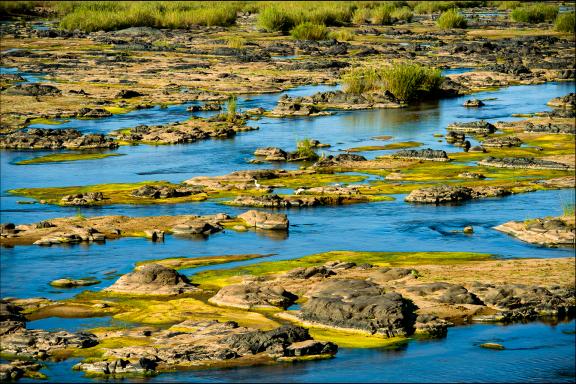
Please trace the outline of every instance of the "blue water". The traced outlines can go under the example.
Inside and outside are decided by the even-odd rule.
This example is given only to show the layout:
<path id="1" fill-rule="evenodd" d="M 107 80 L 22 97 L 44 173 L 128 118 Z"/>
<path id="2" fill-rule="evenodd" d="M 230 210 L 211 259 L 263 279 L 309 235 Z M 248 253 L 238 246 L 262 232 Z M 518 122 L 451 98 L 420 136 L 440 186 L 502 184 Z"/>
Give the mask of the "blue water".
<path id="1" fill-rule="evenodd" d="M 395 347 L 371 349 L 358 349 L 340 348 L 335 358 L 329 360 L 233 369 L 217 369 L 201 371 L 184 371 L 161 375 L 151 378 L 131 378 L 122 380 L 126 382 L 194 382 L 203 383 L 226 382 L 403 382 L 411 383 L 426 382 L 477 382 L 482 383 L 505 382 L 540 382 L 573 383 L 575 379 L 575 335 L 566 333 L 574 330 L 575 321 L 553 325 L 538 323 L 508 325 L 510 326 L 476 325 L 451 328 L 446 339 L 423 341 L 414 341 Z M 79 372 L 72 371 L 72 366 L 79 360 L 71 359 L 57 364 L 49 362 L 43 372 L 49 375 L 51 382 L 85 382 L 92 381 Z M 505 346 L 506 350 L 499 351 L 480 348 L 479 345 L 486 342 L 496 342 Z M 28 378 L 20 382 L 32 382 Z"/>
<path id="2" fill-rule="evenodd" d="M 333 207 L 287 210 L 291 229 L 286 233 L 224 231 L 206 238 L 167 237 L 162 244 L 139 238 L 125 238 L 101 244 L 45 247 L 21 246 L 0 249 L 0 289 L 2 296 L 27 297 L 41 296 L 57 300 L 71 297 L 84 290 L 100 290 L 112 284 L 120 275 L 131 271 L 137 261 L 179 256 L 193 257 L 246 253 L 274 254 L 264 260 L 280 260 L 333 250 L 398 251 L 466 251 L 490 253 L 504 258 L 519 257 L 573 257 L 573 250 L 536 247 L 493 230 L 493 226 L 509 221 L 561 214 L 561 201 L 572 200 L 573 191 L 543 191 L 494 199 L 479 200 L 457 206 L 427 206 L 406 204 L 400 194 L 394 201 Z M 208 140 L 186 145 L 122 147 L 114 152 L 126 155 L 98 160 L 15 166 L 18 161 L 54 152 L 0 151 L 0 222 L 27 223 L 81 213 L 86 216 L 122 214 L 132 216 L 227 213 L 235 215 L 246 210 L 210 202 L 149 206 L 111 206 L 80 209 L 37 204 L 24 206 L 16 202 L 23 199 L 6 193 L 13 188 L 80 185 L 155 180 L 179 182 L 195 176 L 225 174 L 236 170 L 279 167 L 296 168 L 298 164 L 256 165 L 248 163 L 255 148 L 272 145 L 291 150 L 301 138 L 309 137 L 333 145 L 324 152 L 333 154 L 350 147 L 383 144 L 372 137 L 383 135 L 394 136 L 389 142 L 418 141 L 431 148 L 460 151 L 432 135 L 445 132 L 445 127 L 452 121 L 469 121 L 482 118 L 490 121 L 513 120 L 511 113 L 531 113 L 550 109 L 545 104 L 550 99 L 573 91 L 574 82 L 512 87 L 473 95 L 488 100 L 484 108 L 468 109 L 461 106 L 469 96 L 443 100 L 398 110 L 347 111 L 324 117 L 283 119 L 263 118 L 249 123 L 261 129 L 239 134 L 230 140 Z M 448 338 L 432 342 L 414 341 L 402 347 L 385 349 L 342 349 L 336 358 L 327 361 L 242 369 L 176 373 L 158 376 L 151 381 L 239 382 L 260 381 L 284 382 L 317 381 L 403 381 L 407 382 L 464 381 L 490 382 L 495 381 L 574 381 L 574 335 L 566 335 L 560 330 L 574 328 L 572 322 L 554 327 L 538 323 L 509 326 L 477 325 L 450 329 Z M 107 132 L 140 124 L 162 124 L 186 119 L 191 115 L 183 104 L 164 109 L 154 108 L 96 120 L 73 120 L 52 128 L 76 128 L 86 132 Z M 109 317 L 84 319 L 49 318 L 31 322 L 31 328 L 76 330 L 116 324 Z M 47 363 L 46 372 L 53 382 L 88 381 L 79 373 L 70 371 L 75 359 L 59 363 Z M 48 282 L 61 277 L 100 279 L 102 283 L 90 287 L 63 289 L 51 287 Z M 275 106 L 280 94 L 242 96 L 239 100 L 240 109 Z M 294 97 L 337 88 L 328 86 L 306 86 L 284 92 Z M 486 341 L 502 342 L 508 349 L 500 352 L 482 349 L 477 345 Z M 263 260 L 259 259 L 182 271 L 189 275 L 208 268 L 227 268 Z M 468 225 L 475 227 L 473 236 L 454 232 Z M 390 151 L 363 152 L 368 159 Z"/>

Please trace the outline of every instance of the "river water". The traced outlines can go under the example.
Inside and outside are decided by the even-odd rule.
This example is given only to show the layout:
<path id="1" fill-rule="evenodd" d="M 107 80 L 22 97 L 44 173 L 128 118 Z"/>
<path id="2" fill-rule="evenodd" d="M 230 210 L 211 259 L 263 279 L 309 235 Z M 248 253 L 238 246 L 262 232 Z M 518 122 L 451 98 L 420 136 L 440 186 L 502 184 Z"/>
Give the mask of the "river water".
<path id="1" fill-rule="evenodd" d="M 1 249 L 0 289 L 3 296 L 29 297 L 42 296 L 57 300 L 73 296 L 84 289 L 57 289 L 47 285 L 52 279 L 94 277 L 103 282 L 88 289 L 99 290 L 113 283 L 118 275 L 129 272 L 137 261 L 178 256 L 202 256 L 245 253 L 274 254 L 266 260 L 288 259 L 331 250 L 401 251 L 465 251 L 489 253 L 504 257 L 571 257 L 574 250 L 536 247 L 495 231 L 491 228 L 506 221 L 561 214 L 561 203 L 572 199 L 573 190 L 540 192 L 476 201 L 456 206 L 415 206 L 403 202 L 404 195 L 396 195 L 394 201 L 333 207 L 287 210 L 291 225 L 289 234 L 272 236 L 265 233 L 228 231 L 199 239 L 168 236 L 162 244 L 139 238 L 124 238 L 102 244 L 46 247 L 22 246 Z M 198 175 L 219 175 L 242 169 L 272 168 L 278 165 L 248 163 L 257 147 L 273 145 L 292 150 L 298 140 L 308 137 L 333 145 L 324 152 L 333 153 L 352 147 L 406 141 L 419 141 L 424 147 L 459 151 L 433 135 L 444 133 L 449 122 L 485 119 L 491 122 L 516 119 L 510 115 L 550 110 L 545 103 L 550 99 L 574 91 L 574 82 L 512 87 L 473 95 L 487 102 L 481 109 L 467 109 L 461 106 L 466 97 L 447 99 L 403 109 L 336 112 L 332 116 L 281 119 L 265 118 L 249 123 L 261 129 L 239 134 L 233 139 L 202 141 L 185 145 L 157 146 L 126 146 L 114 151 L 126 155 L 90 161 L 21 165 L 14 163 L 50 152 L 2 151 L 0 158 L 0 222 L 28 223 L 56 217 L 76 215 L 77 208 L 16 204 L 21 198 L 6 193 L 9 189 L 155 180 L 178 182 Z M 511 326 L 475 325 L 450 329 L 447 339 L 431 342 L 413 341 L 399 348 L 385 349 L 343 349 L 333 360 L 269 367 L 166 374 L 150 381 L 325 381 L 403 381 L 408 382 L 433 381 L 574 381 L 574 335 L 561 332 L 575 327 L 572 322 L 554 326 L 538 323 Z M 136 111 L 99 120 L 73 120 L 57 125 L 35 127 L 68 128 L 104 133 L 141 124 L 161 124 L 184 120 L 191 115 L 184 104 Z M 133 216 L 226 213 L 233 215 L 245 210 L 212 202 L 142 206 L 117 206 L 81 208 L 84 216 L 120 214 Z M 329 86 L 305 86 L 278 94 L 252 95 L 238 98 L 240 110 L 261 106 L 271 110 L 281 95 L 301 96 L 338 88 Z M 30 328 L 77 330 L 110 324 L 110 318 L 80 319 L 62 319 L 52 318 L 29 323 Z M 46 371 L 53 381 L 83 381 L 82 375 L 69 371 L 73 361 L 49 365 Z M 496 351 L 481 349 L 477 345 L 485 341 L 502 340 L 508 350 Z M 475 226 L 474 236 L 452 232 L 467 225 Z M 361 153 L 369 158 L 390 152 L 377 151 Z M 372 138 L 383 135 L 394 136 L 390 141 L 382 142 Z M 209 268 L 226 268 L 252 262 L 248 261 Z M 296 168 L 295 164 L 282 164 L 283 168 Z"/>

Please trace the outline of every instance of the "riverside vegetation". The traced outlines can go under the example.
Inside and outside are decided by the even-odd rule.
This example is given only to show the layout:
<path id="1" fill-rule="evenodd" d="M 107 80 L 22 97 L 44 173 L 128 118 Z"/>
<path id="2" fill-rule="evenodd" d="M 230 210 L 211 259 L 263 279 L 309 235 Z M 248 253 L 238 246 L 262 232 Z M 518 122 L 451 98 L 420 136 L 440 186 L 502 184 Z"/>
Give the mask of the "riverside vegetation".
<path id="1" fill-rule="evenodd" d="M 292 368 L 339 364 L 360 349 L 384 347 L 391 350 L 424 339 L 451 340 L 453 326 L 541 321 L 574 324 L 574 201 L 555 198 L 575 190 L 574 8 L 567 4 L 506 1 L 192 2 L 2 1 L 0 92 L 1 102 L 0 151 L 3 180 L 0 237 L 2 268 L 0 312 L 1 380 L 57 378 L 107 380 L 160 375 L 195 375 L 200 369 L 243 368 L 260 375 L 260 365 L 295 364 Z M 477 354 L 515 353 L 499 339 L 478 342 Z M 16 260 L 28 264 L 34 283 L 14 283 L 27 280 Z M 486 219 L 481 207 L 504 207 L 492 211 L 497 219 Z M 526 372 L 543 368 L 534 362 L 522 367 Z M 472 377 L 450 376 L 455 381 L 468 381 Z M 49 327 L 54 318 L 63 325 Z"/>

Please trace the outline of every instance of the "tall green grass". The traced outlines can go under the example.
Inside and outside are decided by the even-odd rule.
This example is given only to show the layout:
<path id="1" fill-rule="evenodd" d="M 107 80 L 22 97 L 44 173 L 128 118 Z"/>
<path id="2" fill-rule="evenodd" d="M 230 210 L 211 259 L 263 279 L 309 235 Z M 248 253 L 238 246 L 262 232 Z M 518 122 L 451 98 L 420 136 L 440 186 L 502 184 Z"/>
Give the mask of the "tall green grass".
<path id="1" fill-rule="evenodd" d="M 560 31 L 558 32 L 575 33 L 576 31 L 576 13 L 574 12 L 565 13 L 559 14 L 555 21 L 555 30 Z"/>
<path id="2" fill-rule="evenodd" d="M 301 40 L 323 40 L 327 39 L 328 35 L 328 29 L 322 24 L 315 24 L 311 22 L 305 22 L 296 26 L 291 32 L 291 36 L 296 39 Z"/>
<path id="3" fill-rule="evenodd" d="M 443 29 L 462 28 L 466 28 L 467 24 L 467 21 L 465 17 L 455 9 L 449 9 L 441 14 L 437 21 L 438 26 Z"/>
<path id="4" fill-rule="evenodd" d="M 558 6 L 553 4 L 539 3 L 529 5 L 516 8 L 511 12 L 510 16 L 512 20 L 517 22 L 534 23 L 541 23 L 547 21 L 553 21 L 557 17 L 559 10 Z"/>
<path id="5" fill-rule="evenodd" d="M 302 158 L 306 158 L 313 161 L 318 159 L 319 157 L 317 153 L 315 152 L 313 143 L 311 139 L 307 138 L 297 142 L 297 148 L 296 152 L 297 156 Z"/>
<path id="6" fill-rule="evenodd" d="M 413 9 L 416 14 L 431 14 L 437 12 L 442 12 L 452 8 L 455 8 L 456 6 L 455 2 L 451 1 L 420 1 L 416 3 Z"/>
<path id="7" fill-rule="evenodd" d="M 439 69 L 425 67 L 414 63 L 401 62 L 379 69 L 365 67 L 355 68 L 346 73 L 342 78 L 342 82 L 345 92 L 355 94 L 362 94 L 374 91 L 389 91 L 398 99 L 404 101 L 408 101 L 428 96 L 437 91 L 443 80 Z"/>
<path id="8" fill-rule="evenodd" d="M 271 32 L 287 32 L 297 25 L 307 22 L 320 25 L 329 26 L 339 26 L 349 23 L 357 6 L 355 2 L 303 1 L 288 1 L 284 2 L 265 2 L 260 5 L 261 9 L 258 18 L 258 25 L 265 30 Z"/>
<path id="9" fill-rule="evenodd" d="M 401 8 L 397 8 L 391 12 L 391 17 L 396 20 L 403 20 L 409 22 L 411 21 L 413 17 L 413 13 L 409 7 L 406 6 Z"/>
<path id="10" fill-rule="evenodd" d="M 237 13 L 243 6 L 243 2 L 221 2 L 177 1 L 173 2 L 167 1 L 119 1 L 115 2 L 103 1 L 70 1 L 50 3 L 62 17 L 60 25 L 63 29 L 71 30 L 78 29 L 88 32 L 100 30 L 114 30 L 131 27 L 185 28 L 196 25 L 205 26 L 228 26 L 234 24 L 237 17 Z"/>

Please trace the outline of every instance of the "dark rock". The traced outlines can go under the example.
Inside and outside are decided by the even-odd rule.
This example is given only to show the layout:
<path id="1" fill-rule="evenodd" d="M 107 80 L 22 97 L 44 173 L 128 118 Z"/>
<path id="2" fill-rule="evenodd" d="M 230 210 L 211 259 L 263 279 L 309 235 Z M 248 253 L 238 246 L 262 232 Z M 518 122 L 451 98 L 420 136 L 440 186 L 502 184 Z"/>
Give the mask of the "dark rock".
<path id="1" fill-rule="evenodd" d="M 61 95 L 61 90 L 53 86 L 49 85 L 33 83 L 27 83 L 25 84 L 18 84 L 11 87 L 6 90 L 5 93 L 10 95 L 33 96 L 52 96 Z"/>
<path id="2" fill-rule="evenodd" d="M 306 321 L 314 322 L 333 327 L 357 329 L 389 337 L 409 335 L 413 333 L 416 316 L 414 312 L 416 308 L 411 302 L 405 299 L 399 294 L 394 292 L 386 293 L 378 285 L 362 280 L 328 280 L 319 284 L 310 295 L 308 301 L 302 305 L 301 318 Z"/>
<path id="3" fill-rule="evenodd" d="M 438 161 L 450 161 L 450 160 L 446 152 L 442 150 L 435 150 L 428 148 L 429 149 L 415 150 L 407 149 L 401 150 L 392 155 L 394 158 L 413 159 L 423 160 Z"/>
<path id="4" fill-rule="evenodd" d="M 479 120 L 481 121 L 467 122 L 462 123 L 458 122 L 452 123 L 447 127 L 447 130 L 452 131 L 468 133 L 481 134 L 489 134 L 494 133 L 496 129 L 494 125 L 483 120 Z"/>
<path id="5" fill-rule="evenodd" d="M 492 166 L 492 167 L 509 168 L 532 169 L 543 169 L 566 170 L 571 169 L 568 165 L 552 161 L 526 157 L 512 158 L 500 158 L 488 157 L 478 162 L 479 165 Z"/>

